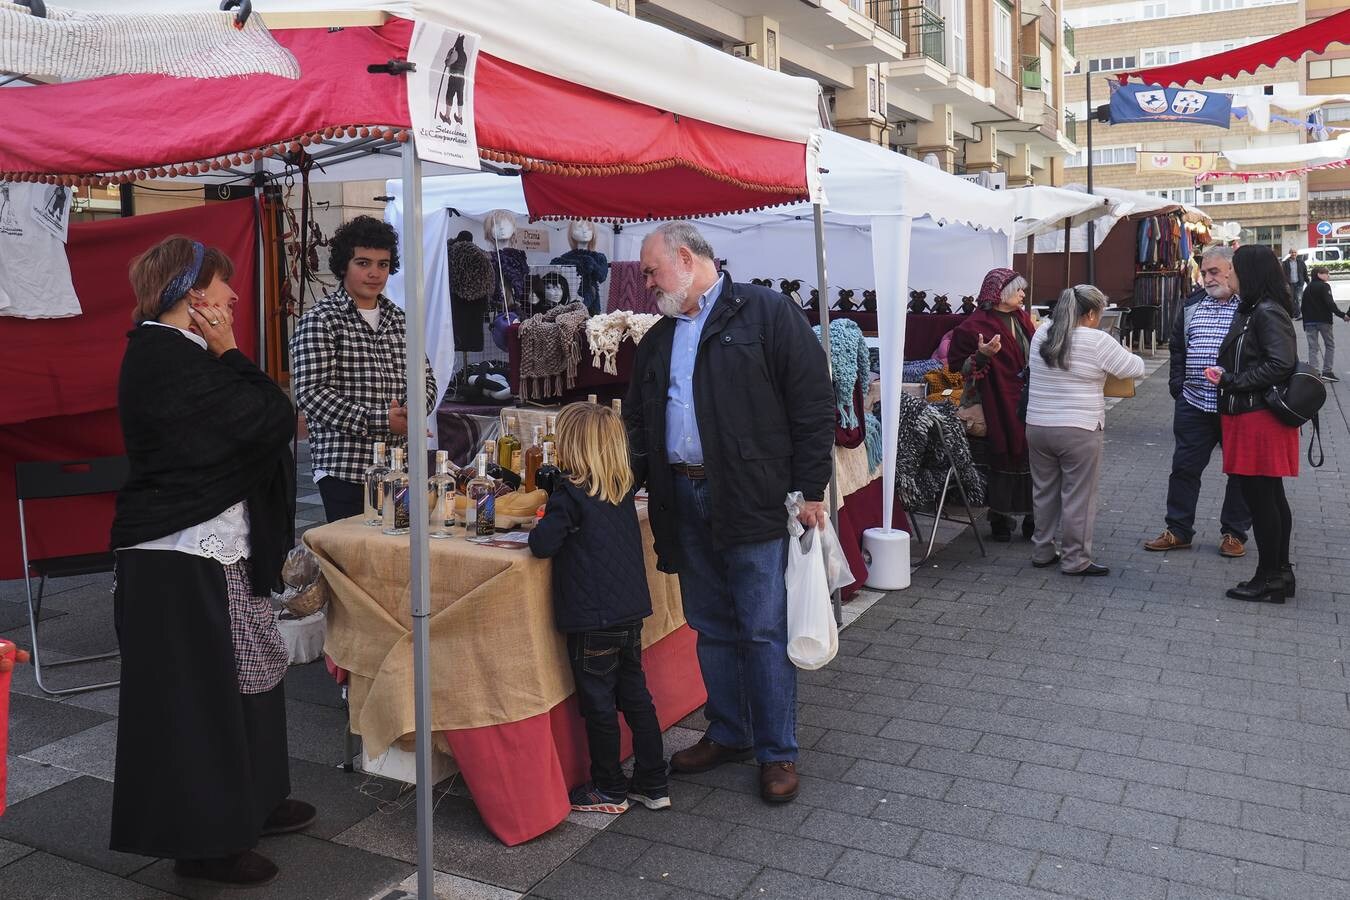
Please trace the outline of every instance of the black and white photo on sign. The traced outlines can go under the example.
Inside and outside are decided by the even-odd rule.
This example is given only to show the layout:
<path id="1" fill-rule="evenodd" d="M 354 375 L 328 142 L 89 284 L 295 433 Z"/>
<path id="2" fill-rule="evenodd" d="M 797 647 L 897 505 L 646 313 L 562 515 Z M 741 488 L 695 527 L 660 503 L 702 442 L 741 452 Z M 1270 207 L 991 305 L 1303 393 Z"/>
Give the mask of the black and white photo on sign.
<path id="1" fill-rule="evenodd" d="M 418 21 L 415 27 L 409 49 L 409 58 L 417 67 L 408 77 L 408 99 L 417 151 L 425 160 L 465 168 L 480 169 L 473 114 L 473 84 L 480 38 L 476 35 Z"/>
<path id="2" fill-rule="evenodd" d="M 71 193 L 68 188 L 57 185 L 50 185 L 42 188 L 32 210 L 33 219 L 62 241 L 66 240 Z"/>
<path id="3" fill-rule="evenodd" d="M 14 234 L 21 234 L 22 230 L 19 223 L 17 212 L 17 207 L 14 188 L 10 183 L 0 181 L 0 232 Z"/>

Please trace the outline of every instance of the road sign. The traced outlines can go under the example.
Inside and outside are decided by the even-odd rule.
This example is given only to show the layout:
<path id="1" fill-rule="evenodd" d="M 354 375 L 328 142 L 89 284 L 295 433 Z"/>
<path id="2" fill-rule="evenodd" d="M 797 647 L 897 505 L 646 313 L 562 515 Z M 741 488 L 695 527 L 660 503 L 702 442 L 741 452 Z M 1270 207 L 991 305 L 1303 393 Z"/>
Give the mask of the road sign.
<path id="1" fill-rule="evenodd" d="M 1331 234 L 1332 230 L 1332 224 L 1328 221 L 1324 220 L 1318 222 L 1316 226 L 1316 230 L 1318 234 L 1325 237 Z"/>

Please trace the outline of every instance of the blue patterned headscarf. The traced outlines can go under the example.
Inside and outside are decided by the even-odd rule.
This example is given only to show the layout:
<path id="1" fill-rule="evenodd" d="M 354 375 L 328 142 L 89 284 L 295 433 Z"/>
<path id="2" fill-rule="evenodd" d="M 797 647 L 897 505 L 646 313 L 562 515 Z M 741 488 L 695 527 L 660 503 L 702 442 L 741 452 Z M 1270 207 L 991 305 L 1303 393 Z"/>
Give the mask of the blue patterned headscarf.
<path id="1" fill-rule="evenodd" d="M 160 315 L 164 314 L 188 292 L 198 280 L 203 266 L 205 248 L 201 242 L 193 241 L 192 246 L 193 254 L 191 263 L 178 274 L 162 291 L 160 301 Z"/>

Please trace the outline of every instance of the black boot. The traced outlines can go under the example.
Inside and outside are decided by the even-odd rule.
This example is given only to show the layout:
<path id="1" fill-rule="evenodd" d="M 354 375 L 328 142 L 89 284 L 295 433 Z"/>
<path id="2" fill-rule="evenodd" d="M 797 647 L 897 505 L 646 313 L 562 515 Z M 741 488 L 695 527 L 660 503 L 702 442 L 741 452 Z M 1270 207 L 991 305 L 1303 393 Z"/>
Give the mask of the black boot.
<path id="1" fill-rule="evenodd" d="M 1031 540 L 1035 531 L 1035 525 L 1034 518 L 1030 515 L 1024 517 L 1021 529 L 1024 539 Z"/>
<path id="2" fill-rule="evenodd" d="M 1013 518 L 1002 514 L 990 512 L 989 517 L 991 532 L 991 536 L 994 541 L 1001 542 L 1011 542 Z"/>
<path id="3" fill-rule="evenodd" d="M 1226 592 L 1226 597 L 1251 602 L 1284 603 L 1288 594 L 1286 582 L 1282 574 L 1278 572 L 1271 573 L 1259 570 L 1251 580 L 1241 583 Z"/>
<path id="4" fill-rule="evenodd" d="M 1295 597 L 1296 587 L 1296 580 L 1292 564 L 1284 564 L 1281 568 L 1281 575 L 1285 581 L 1286 593 L 1289 598 Z"/>

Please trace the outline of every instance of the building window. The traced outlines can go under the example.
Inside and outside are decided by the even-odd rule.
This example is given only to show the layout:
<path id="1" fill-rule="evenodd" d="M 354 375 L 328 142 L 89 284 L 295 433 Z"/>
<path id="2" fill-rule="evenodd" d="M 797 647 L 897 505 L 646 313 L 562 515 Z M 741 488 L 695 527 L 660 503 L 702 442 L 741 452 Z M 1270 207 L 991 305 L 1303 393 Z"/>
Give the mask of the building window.
<path id="1" fill-rule="evenodd" d="M 1089 72 L 1105 72 L 1134 69 L 1136 65 L 1136 56 L 1131 55 L 1111 57 L 1093 58 L 1088 61 Z"/>
<path id="2" fill-rule="evenodd" d="M 944 17 L 947 24 L 947 32 L 950 43 L 947 65 L 952 72 L 959 75 L 967 75 L 966 22 L 966 0 L 944 0 Z"/>
<path id="3" fill-rule="evenodd" d="M 1239 9 L 1243 8 L 1244 4 L 1244 0 L 1200 0 L 1200 12 L 1215 12 Z"/>
<path id="4" fill-rule="evenodd" d="M 1167 16 L 1167 2 L 1145 2 L 1143 6 L 1143 18 L 1147 19 L 1162 18 Z"/>
<path id="5" fill-rule="evenodd" d="M 1326 123 L 1350 121 L 1350 106 L 1336 106 L 1324 108 L 1324 115 Z"/>
<path id="6" fill-rule="evenodd" d="M 1140 56 L 1144 68 L 1164 65 L 1175 64 L 1182 60 L 1182 50 L 1173 48 L 1142 49 Z"/>
<path id="7" fill-rule="evenodd" d="M 1012 8 L 1001 0 L 993 0 L 994 32 L 994 48 L 995 66 L 997 70 L 1008 77 L 1012 77 L 1012 57 L 1013 53 L 1012 30 Z"/>
<path id="8" fill-rule="evenodd" d="M 1145 190 L 1145 194 L 1158 197 L 1176 203 L 1195 204 L 1196 189 L 1192 187 L 1180 187 L 1178 188 L 1159 189 Z"/>
<path id="9" fill-rule="evenodd" d="M 1308 63 L 1308 78 L 1313 79 L 1320 79 L 1336 77 L 1342 77 L 1350 75 L 1350 59 L 1337 59 L 1333 60 L 1316 60 Z"/>
<path id="10" fill-rule="evenodd" d="M 1042 89 L 1046 103 L 1055 106 L 1055 97 L 1053 87 L 1053 72 L 1057 69 L 1056 58 L 1053 47 L 1050 43 L 1042 41 L 1040 45 L 1041 53 L 1041 73 Z"/>
<path id="11" fill-rule="evenodd" d="M 1118 146 L 1112 147 L 1094 148 L 1092 152 L 1093 166 L 1102 166 L 1132 164 L 1136 162 L 1137 150 L 1135 146 Z M 1086 166 L 1086 150 L 1079 150 L 1075 155 L 1066 159 L 1065 166 L 1070 167 L 1081 167 Z"/>

